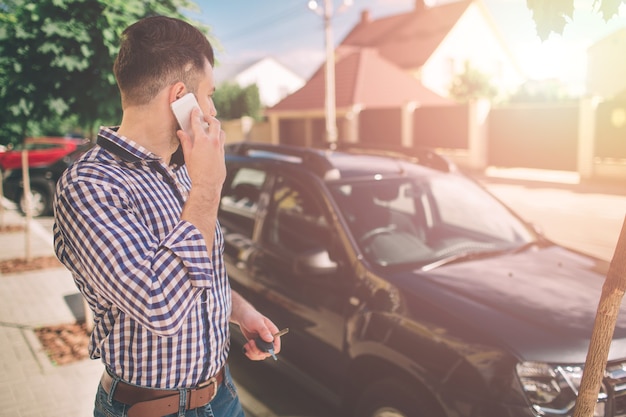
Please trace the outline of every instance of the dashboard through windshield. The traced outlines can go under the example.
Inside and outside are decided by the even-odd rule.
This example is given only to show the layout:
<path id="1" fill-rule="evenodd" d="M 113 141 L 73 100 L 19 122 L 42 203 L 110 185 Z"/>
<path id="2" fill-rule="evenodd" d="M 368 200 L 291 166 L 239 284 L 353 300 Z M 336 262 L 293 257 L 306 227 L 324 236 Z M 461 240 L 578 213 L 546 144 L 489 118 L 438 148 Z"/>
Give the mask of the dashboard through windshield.
<path id="1" fill-rule="evenodd" d="M 440 176 L 429 178 L 398 178 L 338 184 L 331 186 L 331 191 L 349 226 L 350 230 L 364 255 L 370 262 L 382 266 L 405 264 L 427 265 L 449 257 L 477 253 L 495 253 L 520 247 L 537 239 L 534 232 L 508 210 L 505 206 L 475 183 L 460 176 Z"/>

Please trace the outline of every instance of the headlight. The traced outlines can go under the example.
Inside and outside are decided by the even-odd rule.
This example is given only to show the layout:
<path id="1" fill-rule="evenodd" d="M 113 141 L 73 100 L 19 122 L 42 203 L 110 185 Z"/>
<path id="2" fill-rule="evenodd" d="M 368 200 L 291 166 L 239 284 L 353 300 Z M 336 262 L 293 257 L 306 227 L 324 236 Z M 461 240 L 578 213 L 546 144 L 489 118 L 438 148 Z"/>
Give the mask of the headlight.
<path id="1" fill-rule="evenodd" d="M 582 366 L 551 365 L 543 363 L 525 362 L 517 365 L 517 373 L 525 393 L 533 408 L 542 415 L 551 416 L 564 416 L 573 410 L 581 381 L 583 370 Z M 594 413 L 594 417 L 604 417 L 606 393 L 601 392 Z"/>

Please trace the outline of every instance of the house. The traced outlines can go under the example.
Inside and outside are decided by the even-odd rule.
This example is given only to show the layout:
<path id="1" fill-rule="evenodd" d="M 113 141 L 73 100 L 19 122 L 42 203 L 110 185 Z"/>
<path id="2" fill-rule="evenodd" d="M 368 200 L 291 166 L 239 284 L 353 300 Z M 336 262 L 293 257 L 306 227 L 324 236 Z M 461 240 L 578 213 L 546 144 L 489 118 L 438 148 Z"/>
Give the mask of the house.
<path id="1" fill-rule="evenodd" d="M 214 72 L 215 76 L 216 85 L 226 82 L 236 83 L 243 88 L 255 83 L 259 89 L 260 100 L 262 105 L 267 107 L 272 106 L 289 94 L 298 89 L 305 83 L 305 79 L 270 56 L 265 58 L 243 62 L 220 62 L 216 67 Z"/>
<path id="2" fill-rule="evenodd" d="M 340 140 L 351 142 L 363 141 L 365 133 L 371 133 L 372 121 L 362 120 L 367 116 L 381 118 L 376 126 L 383 124 L 394 131 L 380 132 L 386 142 L 409 145 L 415 144 L 415 110 L 437 106 L 453 106 L 454 102 L 447 98 L 449 88 L 455 76 L 465 71 L 466 63 L 470 61 L 473 68 L 490 75 L 490 79 L 503 89 L 512 89 L 522 82 L 523 76 L 505 45 L 481 0 L 464 0 L 431 7 L 426 6 L 424 0 L 417 0 L 412 11 L 373 20 L 368 10 L 363 11 L 360 20 L 337 47 L 335 70 L 337 127 Z M 324 141 L 324 66 L 322 66 L 302 88 L 267 110 L 274 142 L 288 142 L 297 136 L 301 142 L 308 145 Z M 459 130 L 449 132 L 450 136 L 459 136 Z"/>
<path id="3" fill-rule="evenodd" d="M 498 32 L 496 26 L 482 0 L 463 0 L 432 7 L 428 7 L 423 0 L 416 0 L 414 9 L 408 12 L 375 20 L 371 19 L 369 11 L 363 11 L 359 22 L 340 44 L 339 49 L 346 46 L 361 47 L 370 47 L 378 50 L 381 56 L 411 74 L 425 86 L 441 95 L 446 96 L 453 78 L 464 71 L 467 61 L 475 69 L 489 75 L 492 81 L 504 91 L 517 87 L 524 79 L 522 72 Z"/>
<path id="4" fill-rule="evenodd" d="M 616 31 L 598 41 L 587 49 L 587 89 L 588 94 L 608 99 L 613 98 L 626 92 L 626 77 L 623 76 L 626 71 L 626 57 L 623 53 L 626 47 L 626 28 Z"/>
<path id="5" fill-rule="evenodd" d="M 587 49 L 588 60 L 587 69 L 587 101 L 593 110 L 595 116 L 590 129 L 593 141 L 587 140 L 587 147 L 593 149 L 593 163 L 588 170 L 596 173 L 608 173 L 612 176 L 626 177 L 626 122 L 626 79 L 624 75 L 626 68 L 626 59 L 623 54 L 626 43 L 626 28 L 622 28 L 599 40 Z"/>
<path id="6" fill-rule="evenodd" d="M 346 48 L 337 50 L 335 74 L 336 86 L 335 94 L 338 136 L 348 142 L 357 142 L 362 135 L 361 129 L 367 129 L 368 133 L 373 133 L 366 120 L 361 120 L 359 115 L 369 109 L 376 109 L 378 115 L 396 110 L 396 116 L 404 106 L 439 106 L 455 104 L 451 100 L 441 96 L 426 88 L 409 74 L 381 57 L 376 49 L 368 48 Z M 311 145 L 322 143 L 325 138 L 325 72 L 323 66 L 317 70 L 304 87 L 290 95 L 266 111 L 271 125 L 271 132 L 280 132 L 280 143 L 286 143 Z M 397 137 L 402 134 L 402 120 L 397 123 L 382 123 L 378 126 L 394 130 Z"/>

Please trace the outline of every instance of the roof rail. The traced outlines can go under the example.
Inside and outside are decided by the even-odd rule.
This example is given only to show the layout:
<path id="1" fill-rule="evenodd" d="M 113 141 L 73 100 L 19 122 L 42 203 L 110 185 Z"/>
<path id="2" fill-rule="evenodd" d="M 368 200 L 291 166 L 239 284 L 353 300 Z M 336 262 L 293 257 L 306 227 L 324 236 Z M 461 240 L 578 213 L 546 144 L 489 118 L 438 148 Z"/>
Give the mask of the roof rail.
<path id="1" fill-rule="evenodd" d="M 379 146 L 366 144 L 352 143 L 338 143 L 336 149 L 340 151 L 346 151 L 363 154 L 384 156 L 405 159 L 409 159 L 421 165 L 443 172 L 453 172 L 457 171 L 456 165 L 446 157 L 437 153 L 431 149 L 420 147 L 390 146 Z"/>
<path id="2" fill-rule="evenodd" d="M 242 156 L 258 157 L 270 159 L 275 159 L 288 162 L 304 164 L 319 176 L 325 179 L 334 179 L 338 178 L 339 171 L 335 168 L 326 156 L 324 150 L 291 145 L 275 144 L 271 144 L 260 142 L 237 142 L 225 146 L 226 150 L 231 153 Z"/>

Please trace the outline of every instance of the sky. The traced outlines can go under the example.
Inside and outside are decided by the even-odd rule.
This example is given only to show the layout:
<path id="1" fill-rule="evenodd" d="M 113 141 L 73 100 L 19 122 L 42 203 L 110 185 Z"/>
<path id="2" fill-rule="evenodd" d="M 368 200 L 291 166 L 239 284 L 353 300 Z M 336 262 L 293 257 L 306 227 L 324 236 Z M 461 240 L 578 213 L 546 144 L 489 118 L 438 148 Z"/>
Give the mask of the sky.
<path id="1" fill-rule="evenodd" d="M 306 79 L 324 62 L 325 53 L 324 18 L 307 8 L 308 0 L 193 0 L 200 7 L 200 12 L 186 12 L 190 17 L 209 25 L 217 42 L 216 55 L 218 61 L 226 63 L 258 59 L 269 55 Z M 552 34 L 548 40 L 542 42 L 537 35 L 531 13 L 526 6 L 526 0 L 482 0 L 489 11 L 504 41 L 529 79 L 541 80 L 558 78 L 568 85 L 582 85 L 586 72 L 586 50 L 593 43 L 622 28 L 626 28 L 626 5 L 620 6 L 620 14 L 605 22 L 593 7 L 595 0 L 575 0 L 575 13 L 562 35 Z M 373 18 L 407 12 L 413 9 L 415 0 L 353 0 L 350 7 L 342 7 L 342 0 L 334 0 L 332 24 L 334 45 L 338 44 L 358 22 L 362 11 L 367 9 Z M 442 4 L 455 0 L 427 0 L 427 4 Z M 318 0 L 320 13 L 323 9 L 324 0 Z"/>

